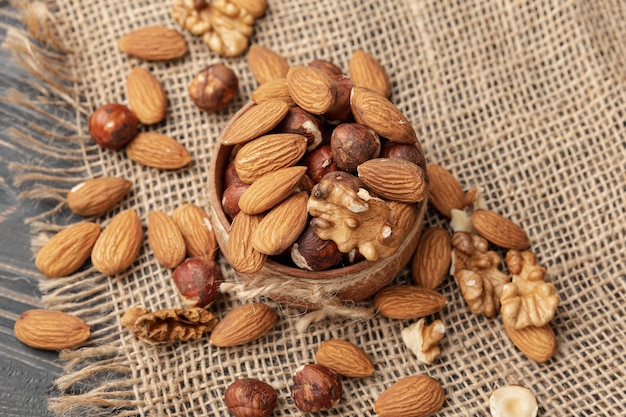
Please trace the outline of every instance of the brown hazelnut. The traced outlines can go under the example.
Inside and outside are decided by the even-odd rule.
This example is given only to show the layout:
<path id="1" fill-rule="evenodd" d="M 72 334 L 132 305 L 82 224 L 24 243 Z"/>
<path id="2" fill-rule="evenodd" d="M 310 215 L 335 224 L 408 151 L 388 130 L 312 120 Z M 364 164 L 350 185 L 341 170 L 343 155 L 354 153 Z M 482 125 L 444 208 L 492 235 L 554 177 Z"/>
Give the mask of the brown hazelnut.
<path id="1" fill-rule="evenodd" d="M 236 417 L 266 417 L 270 415 L 276 407 L 277 403 L 277 392 L 273 387 L 266 383 L 257 379 L 251 378 L 243 378 L 232 383 L 226 390 L 224 394 L 224 401 L 229 411 Z"/>
<path id="2" fill-rule="evenodd" d="M 287 114 L 275 129 L 279 133 L 296 133 L 306 137 L 307 139 L 307 151 L 310 151 L 321 145 L 324 127 L 323 118 L 320 116 L 312 114 L 296 106 L 290 108 Z"/>
<path id="3" fill-rule="evenodd" d="M 138 119 L 134 113 L 125 105 L 116 103 L 109 103 L 100 107 L 93 112 L 89 119 L 89 132 L 92 138 L 101 146 L 108 149 L 118 150 L 122 148 L 135 138 L 138 132 Z"/>
<path id="4" fill-rule="evenodd" d="M 333 78 L 339 78 L 344 76 L 344 73 L 340 67 L 330 61 L 321 59 L 315 59 L 309 63 L 309 67 L 310 66 L 324 72 Z"/>
<path id="5" fill-rule="evenodd" d="M 320 364 L 308 364 L 297 369 L 293 376 L 293 384 L 291 388 L 291 396 L 297 408 L 304 412 L 309 413 L 332 409 L 340 402 L 342 394 L 341 380 L 339 375 L 325 366 Z"/>
<path id="6" fill-rule="evenodd" d="M 223 185 L 223 189 L 225 189 L 236 182 L 242 182 L 236 170 L 234 160 L 232 160 L 226 167 L 224 173 L 223 181 L 224 181 Z"/>
<path id="7" fill-rule="evenodd" d="M 188 89 L 191 98 L 198 108 L 207 112 L 216 112 L 222 109 L 237 95 L 239 86 L 236 74 L 229 68 L 222 64 L 218 63 L 209 66 L 198 72 L 191 82 Z"/>
<path id="8" fill-rule="evenodd" d="M 323 176 L 330 172 L 339 171 L 338 165 L 334 162 L 332 152 L 330 145 L 322 145 L 306 155 L 303 162 L 307 167 L 307 175 L 316 183 L 320 181 Z"/>
<path id="9" fill-rule="evenodd" d="M 352 89 L 354 86 L 353 82 L 349 77 L 341 76 L 335 80 L 336 93 L 334 101 L 329 110 L 323 115 L 326 121 L 331 124 L 346 123 L 354 121 L 352 114 L 350 103 L 350 97 Z"/>
<path id="10" fill-rule="evenodd" d="M 220 297 L 219 286 L 223 280 L 220 268 L 214 261 L 201 257 L 190 257 L 181 263 L 173 272 L 173 280 L 179 294 L 184 304 L 189 308 L 193 308 L 198 307 L 203 308 L 207 307 Z"/>
<path id="11" fill-rule="evenodd" d="M 301 191 L 305 191 L 309 194 L 315 185 L 314 181 L 309 176 L 305 174 L 302 178 L 294 191 L 295 192 Z"/>
<path id="12" fill-rule="evenodd" d="M 239 181 L 235 182 L 225 189 L 222 198 L 222 206 L 223 210 L 227 217 L 231 220 L 240 212 L 239 201 L 240 198 L 243 193 L 250 185 Z"/>
<path id="13" fill-rule="evenodd" d="M 388 141 L 382 145 L 379 157 L 384 158 L 396 158 L 408 160 L 419 166 L 424 170 L 426 170 L 426 161 L 423 152 L 413 144 L 404 144 Z"/>
<path id="14" fill-rule="evenodd" d="M 357 166 L 370 159 L 377 157 L 380 151 L 380 141 L 378 136 L 374 131 L 360 124 L 354 123 L 344 123 L 336 127 L 331 138 L 330 144 L 335 162 L 340 169 L 352 173 L 356 172 Z"/>
<path id="15" fill-rule="evenodd" d="M 319 271 L 329 269 L 339 264 L 343 259 L 343 253 L 340 252 L 335 242 L 331 240 L 324 240 L 318 237 L 311 227 L 307 227 L 297 240 L 291 247 L 291 258 L 295 265 L 302 269 L 313 271 Z"/>

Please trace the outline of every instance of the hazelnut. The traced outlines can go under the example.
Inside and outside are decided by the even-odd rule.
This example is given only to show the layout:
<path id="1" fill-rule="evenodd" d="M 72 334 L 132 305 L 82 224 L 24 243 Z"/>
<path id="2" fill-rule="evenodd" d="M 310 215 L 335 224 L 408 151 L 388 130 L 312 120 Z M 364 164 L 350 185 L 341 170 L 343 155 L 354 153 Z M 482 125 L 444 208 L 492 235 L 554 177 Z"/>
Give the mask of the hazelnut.
<path id="1" fill-rule="evenodd" d="M 223 181 L 224 181 L 223 185 L 223 189 L 227 188 L 231 185 L 237 182 L 242 182 L 236 170 L 234 159 L 226 167 L 224 173 Z"/>
<path id="2" fill-rule="evenodd" d="M 305 191 L 309 194 L 315 185 L 314 181 L 309 176 L 305 174 L 302 178 L 294 191 L 295 192 L 301 191 Z"/>
<path id="3" fill-rule="evenodd" d="M 322 145 L 306 155 L 303 162 L 307 167 L 307 175 L 316 183 L 320 181 L 323 176 L 330 172 L 339 171 L 339 169 L 333 158 L 332 150 L 330 145 Z"/>
<path id="4" fill-rule="evenodd" d="M 179 294 L 185 305 L 189 308 L 193 308 L 197 307 L 204 308 L 210 305 L 220 296 L 219 290 L 219 285 L 223 280 L 221 272 L 216 262 L 202 257 L 190 257 L 181 263 L 173 272 L 173 280 Z"/>
<path id="5" fill-rule="evenodd" d="M 322 141 L 324 126 L 323 119 L 322 117 L 308 112 L 299 107 L 295 106 L 290 108 L 287 114 L 276 128 L 276 131 L 280 133 L 294 133 L 299 134 L 307 138 L 307 151 L 311 151 L 320 145 Z"/>
<path id="6" fill-rule="evenodd" d="M 188 89 L 191 98 L 198 108 L 207 112 L 216 112 L 222 109 L 237 95 L 239 86 L 236 74 L 229 68 L 222 64 L 218 63 L 209 66 L 198 72 L 191 82 Z"/>
<path id="7" fill-rule="evenodd" d="M 277 392 L 273 387 L 266 383 L 257 379 L 251 378 L 243 378 L 232 383 L 226 390 L 224 396 L 224 401 L 229 411 L 236 417 L 266 417 L 270 415 L 276 407 L 277 403 Z"/>
<path id="8" fill-rule="evenodd" d="M 340 67 L 330 61 L 321 59 L 315 59 L 309 63 L 309 66 L 324 72 L 333 78 L 336 79 L 344 76 L 344 73 Z"/>
<path id="9" fill-rule="evenodd" d="M 340 402 L 342 394 L 341 380 L 339 375 L 324 365 L 318 364 L 307 364 L 297 369 L 293 376 L 293 384 L 291 388 L 291 396 L 297 408 L 304 412 L 317 412 L 333 408 Z"/>
<path id="10" fill-rule="evenodd" d="M 243 193 L 250 185 L 239 181 L 240 182 L 235 182 L 225 189 L 222 198 L 222 206 L 223 210 L 227 217 L 231 220 L 240 212 L 239 201 L 240 198 Z"/>
<path id="11" fill-rule="evenodd" d="M 93 112 L 89 119 L 89 132 L 92 138 L 101 146 L 108 149 L 118 150 L 122 148 L 135 138 L 138 132 L 138 119 L 134 113 L 125 105 L 116 103 L 109 103 L 100 107 Z"/>
<path id="12" fill-rule="evenodd" d="M 413 144 L 404 144 L 388 141 L 382 145 L 379 157 L 384 158 L 397 158 L 407 160 L 419 166 L 424 170 L 426 170 L 426 161 L 423 152 Z"/>
<path id="13" fill-rule="evenodd" d="M 353 82 L 349 77 L 341 76 L 335 80 L 336 94 L 334 102 L 326 113 L 324 113 L 324 117 L 327 122 L 333 124 L 346 123 L 354 121 L 352 114 L 350 103 L 350 98 L 352 89 L 354 86 Z"/>
<path id="14" fill-rule="evenodd" d="M 332 135 L 330 144 L 335 162 L 340 169 L 349 172 L 354 173 L 360 164 L 379 155 L 380 149 L 380 141 L 378 135 L 372 130 L 360 124 L 354 123 L 345 123 L 336 127 Z"/>
<path id="15" fill-rule="evenodd" d="M 536 417 L 538 410 L 538 406 L 536 398 L 530 390 L 520 385 L 510 385 L 496 389 L 491 395 L 489 399 L 490 407 L 490 412 L 493 417 Z"/>
<path id="16" fill-rule="evenodd" d="M 291 259 L 299 268 L 312 271 L 319 271 L 329 269 L 339 264 L 343 259 L 343 253 L 340 252 L 335 242 L 331 240 L 324 240 L 315 234 L 311 227 L 307 227 L 297 240 L 291 247 Z"/>

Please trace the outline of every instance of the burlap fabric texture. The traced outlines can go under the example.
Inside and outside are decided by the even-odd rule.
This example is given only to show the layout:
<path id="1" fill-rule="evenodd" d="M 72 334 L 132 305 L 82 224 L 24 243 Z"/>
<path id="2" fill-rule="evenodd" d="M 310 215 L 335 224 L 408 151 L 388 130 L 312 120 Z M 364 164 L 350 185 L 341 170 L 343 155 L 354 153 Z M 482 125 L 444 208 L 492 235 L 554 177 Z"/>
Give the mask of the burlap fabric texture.
<path id="1" fill-rule="evenodd" d="M 343 380 L 344 400 L 326 415 L 374 415 L 373 405 L 379 394 L 402 376 L 425 373 L 441 381 L 447 397 L 440 416 L 488 416 L 488 397 L 495 388 L 512 383 L 524 384 L 537 395 L 541 416 L 626 416 L 625 282 L 626 150 L 626 4 L 613 1 L 397 1 L 269 0 L 268 13 L 257 22 L 251 42 L 272 48 L 295 66 L 317 58 L 328 59 L 345 68 L 352 52 L 360 47 L 377 57 L 387 70 L 393 83 L 392 100 L 415 126 L 429 161 L 444 165 L 460 179 L 465 189 L 483 187 L 489 207 L 521 224 L 532 238 L 532 249 L 548 271 L 548 280 L 555 284 L 562 302 L 552 323 L 559 345 L 555 358 L 540 365 L 520 354 L 508 339 L 499 320 L 471 315 L 451 276 L 441 288 L 449 303 L 439 315 L 448 327 L 440 358 L 432 365 L 421 365 L 401 341 L 400 330 L 411 322 L 376 317 L 366 320 L 329 319 L 316 322 L 300 334 L 294 327 L 302 312 L 268 302 L 281 314 L 278 326 L 260 341 L 232 349 L 216 349 L 204 341 L 155 346 L 140 342 L 119 325 L 119 318 L 132 305 L 156 309 L 181 306 L 167 271 L 158 266 L 146 243 L 133 267 L 120 276 L 103 276 L 90 269 L 67 278 L 41 281 L 45 305 L 82 316 L 94 329 L 88 346 L 60 354 L 67 367 L 58 380 L 49 408 L 60 415 L 175 416 L 228 414 L 222 399 L 225 388 L 239 377 L 255 377 L 266 381 L 280 391 L 276 416 L 299 415 L 289 396 L 290 375 L 298 366 L 311 362 L 318 343 L 329 338 L 347 339 L 363 347 L 375 362 L 376 372 L 369 378 Z M 55 122 L 56 128 L 43 133 L 34 126 L 14 129 L 15 145 L 43 155 L 46 164 L 15 164 L 16 178 L 26 198 L 58 199 L 59 207 L 32 220 L 37 243 L 50 232 L 79 219 L 68 217 L 63 202 L 64 191 L 84 179 L 106 175 L 132 179 L 132 191 L 119 207 L 96 221 L 105 226 L 113 215 L 126 208 L 136 208 L 144 222 L 152 209 L 170 211 L 184 202 L 203 204 L 212 144 L 229 117 L 247 101 L 256 84 L 244 58 L 224 59 L 216 56 L 196 37 L 186 33 L 191 53 L 171 63 L 147 63 L 123 55 L 116 47 L 117 38 L 133 29 L 153 24 L 176 28 L 168 1 L 111 2 L 102 0 L 21 3 L 32 29 L 48 46 L 12 30 L 4 43 L 46 83 L 48 95 L 38 103 L 27 102 L 16 92 L 12 98 Z M 148 68 L 162 81 L 170 101 L 166 121 L 151 128 L 176 138 L 193 153 L 193 165 L 174 173 L 145 168 L 129 160 L 123 152 L 104 151 L 89 140 L 85 120 L 96 107 L 108 102 L 125 102 L 125 77 L 133 66 Z M 205 65 L 223 61 L 240 75 L 240 94 L 230 108 L 218 114 L 202 114 L 189 99 L 186 88 L 194 73 Z M 232 294 L 213 308 L 218 316 L 244 301 Z M 429 210 L 427 224 L 448 226 L 435 212 Z M 223 264 L 227 280 L 237 283 L 236 276 Z M 406 282 L 406 272 L 396 282 Z"/>

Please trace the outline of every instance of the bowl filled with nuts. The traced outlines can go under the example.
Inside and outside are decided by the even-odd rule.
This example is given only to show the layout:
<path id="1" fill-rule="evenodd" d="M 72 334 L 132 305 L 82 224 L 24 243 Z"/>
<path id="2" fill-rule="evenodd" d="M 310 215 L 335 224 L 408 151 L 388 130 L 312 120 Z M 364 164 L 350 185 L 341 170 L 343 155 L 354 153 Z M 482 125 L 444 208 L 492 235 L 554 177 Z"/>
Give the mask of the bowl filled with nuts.
<path id="1" fill-rule="evenodd" d="M 244 282 L 266 291 L 265 295 L 285 304 L 307 308 L 319 308 L 325 298 L 335 298 L 341 301 L 357 302 L 372 296 L 401 272 L 414 252 L 421 233 L 427 203 L 428 183 L 423 152 L 413 127 L 387 97 L 372 89 L 357 86 L 350 78 L 326 70 L 321 66 L 292 66 L 285 77 L 262 84 L 252 97 L 252 101 L 241 108 L 227 124 L 216 143 L 209 171 L 209 213 L 219 246 L 226 259 Z M 269 88 L 262 94 L 255 94 L 263 88 Z"/>

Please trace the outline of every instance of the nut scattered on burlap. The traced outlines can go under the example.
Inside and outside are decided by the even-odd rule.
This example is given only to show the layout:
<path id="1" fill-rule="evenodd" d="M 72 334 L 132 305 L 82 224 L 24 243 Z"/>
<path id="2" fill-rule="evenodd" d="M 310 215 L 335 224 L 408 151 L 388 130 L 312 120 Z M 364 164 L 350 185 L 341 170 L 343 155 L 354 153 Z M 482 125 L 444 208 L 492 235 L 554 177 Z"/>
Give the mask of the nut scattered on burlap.
<path id="1" fill-rule="evenodd" d="M 291 375 L 298 366 L 312 362 L 317 344 L 330 337 L 351 340 L 372 356 L 376 370 L 371 377 L 343 380 L 345 399 L 329 415 L 373 415 L 373 404 L 381 392 L 402 376 L 425 373 L 442 382 L 447 400 L 438 415 L 487 415 L 489 393 L 507 383 L 522 383 L 537 395 L 541 415 L 626 415 L 624 325 L 626 214 L 626 82 L 626 5 L 617 2 L 577 1 L 394 1 L 270 0 L 266 15 L 257 20 L 250 44 L 264 45 L 284 56 L 291 65 L 304 64 L 316 58 L 332 60 L 346 70 L 350 54 L 360 47 L 378 58 L 391 76 L 391 99 L 414 125 L 429 161 L 443 165 L 459 178 L 465 189 L 483 186 L 488 206 L 526 228 L 540 263 L 548 268 L 547 280 L 555 285 L 561 301 L 552 323 L 560 345 L 554 358 L 542 365 L 525 358 L 510 342 L 499 319 L 472 315 L 451 276 L 441 287 L 449 305 L 437 316 L 447 325 L 440 358 L 432 365 L 421 365 L 401 341 L 401 329 L 411 323 L 377 317 L 369 320 L 321 320 L 301 334 L 294 328 L 301 312 L 270 303 L 280 314 L 279 325 L 264 338 L 242 347 L 223 349 L 210 346 L 205 340 L 154 346 L 141 342 L 119 325 L 119 319 L 131 306 L 142 305 L 152 310 L 182 307 L 167 270 L 161 269 L 145 244 L 135 265 L 122 275 L 106 278 L 90 269 L 64 279 L 42 281 L 43 303 L 77 314 L 94 328 L 90 346 L 60 354 L 66 366 L 57 381 L 49 408 L 59 415 L 228 415 L 222 396 L 227 386 L 240 377 L 259 377 L 280 391 L 276 416 L 297 413 L 287 391 Z M 38 179 L 23 186 L 24 197 L 63 199 L 54 184 L 67 188 L 87 178 L 110 174 L 133 180 L 132 194 L 101 221 L 124 209 L 135 208 L 144 222 L 152 209 L 169 211 L 186 202 L 205 204 L 205 189 L 212 146 L 225 123 L 248 99 L 256 85 L 245 58 L 219 58 L 198 38 L 186 33 L 189 55 L 171 63 L 148 63 L 124 55 L 115 47 L 118 38 L 132 29 L 157 24 L 178 28 L 170 13 L 170 2 L 125 2 L 123 7 L 103 0 L 57 0 L 48 12 L 41 1 L 24 6 L 31 25 L 53 48 L 29 40 L 21 30 L 10 30 L 4 44 L 45 81 L 49 97 L 27 103 L 17 94 L 11 100 L 36 107 L 58 127 L 43 133 L 36 126 L 16 126 L 13 145 L 36 152 L 26 138 L 33 138 L 41 153 L 76 168 L 59 172 L 53 161 L 49 166 L 15 165 L 16 184 L 33 171 Z M 139 166 L 120 153 L 103 150 L 87 137 L 86 120 L 92 110 L 107 102 L 125 102 L 125 77 L 135 65 L 150 69 L 163 84 L 170 103 L 165 122 L 151 129 L 174 137 L 190 150 L 194 160 L 188 168 L 172 173 Z M 213 62 L 225 62 L 240 76 L 240 92 L 231 106 L 217 114 L 201 113 L 190 100 L 186 89 L 196 71 Z M 63 206 L 32 219 L 37 229 L 65 221 Z M 218 318 L 241 301 L 231 295 L 214 307 Z M 426 223 L 445 226 L 444 220 L 431 210 Z M 236 281 L 233 271 L 223 264 L 227 280 Z M 407 282 L 406 273 L 396 281 Z"/>

